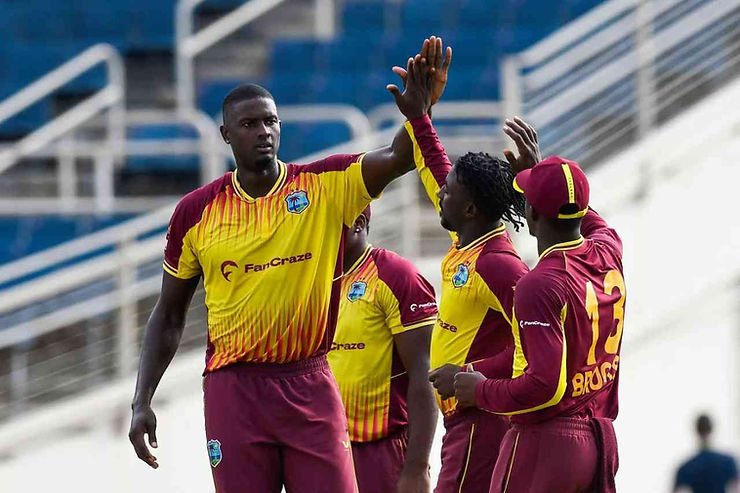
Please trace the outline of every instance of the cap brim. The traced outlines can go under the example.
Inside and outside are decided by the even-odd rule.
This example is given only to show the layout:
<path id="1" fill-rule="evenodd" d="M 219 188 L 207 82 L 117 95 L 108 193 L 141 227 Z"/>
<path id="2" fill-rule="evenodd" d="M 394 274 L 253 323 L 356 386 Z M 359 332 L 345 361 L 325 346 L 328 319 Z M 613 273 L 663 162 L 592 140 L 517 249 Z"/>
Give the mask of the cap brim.
<path id="1" fill-rule="evenodd" d="M 524 194 L 527 188 L 531 174 L 532 169 L 526 169 L 517 174 L 514 179 L 512 184 L 514 189 L 518 192 Z"/>

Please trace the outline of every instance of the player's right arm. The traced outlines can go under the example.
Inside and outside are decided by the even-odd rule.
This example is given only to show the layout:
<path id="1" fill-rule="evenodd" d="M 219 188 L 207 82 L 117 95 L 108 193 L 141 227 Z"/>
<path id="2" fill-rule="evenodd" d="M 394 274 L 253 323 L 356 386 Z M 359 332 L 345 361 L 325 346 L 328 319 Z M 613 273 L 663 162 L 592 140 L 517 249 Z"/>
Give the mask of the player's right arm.
<path id="1" fill-rule="evenodd" d="M 431 108 L 440 98 L 446 86 L 449 68 L 452 58 L 452 49 L 448 46 L 444 55 L 442 39 L 434 36 L 424 40 L 419 54 L 408 60 L 406 69 L 397 66 L 392 69 L 402 80 L 404 91 L 400 91 L 396 85 L 390 84 L 386 87 L 394 96 L 398 108 L 409 121 L 413 121 L 431 113 Z M 397 132 L 391 145 L 367 153 L 363 162 L 363 176 L 367 189 L 372 196 L 377 196 L 391 181 L 414 169 L 414 148 L 405 126 Z M 432 126 L 430 122 L 421 120 L 420 125 Z"/>
<path id="2" fill-rule="evenodd" d="M 164 372 L 170 363 L 178 347 L 184 327 L 187 311 L 201 276 L 202 271 L 192 239 L 191 229 L 199 221 L 207 197 L 199 189 L 186 196 L 176 207 L 169 224 L 164 255 L 162 287 L 159 298 L 146 324 L 135 394 L 132 404 L 132 418 L 129 437 L 138 457 L 153 468 L 159 467 L 155 458 L 145 444 L 144 435 L 148 436 L 149 444 L 156 449 L 156 417 L 151 408 L 151 400 Z"/>
<path id="3" fill-rule="evenodd" d="M 146 325 L 135 394 L 132 405 L 132 417 L 129 438 L 138 457 L 154 469 L 158 468 L 157 459 L 151 453 L 144 440 L 144 434 L 148 436 L 149 443 L 153 448 L 157 448 L 156 429 L 156 417 L 151 408 L 151 401 L 155 391 L 165 371 L 174 356 L 179 344 L 185 323 L 187 311 L 200 278 L 180 279 L 164 271 L 160 297 Z"/>
<path id="4" fill-rule="evenodd" d="M 515 332 L 514 370 L 519 369 L 522 373 L 512 379 L 487 379 L 477 384 L 475 390 L 475 400 L 478 407 L 497 414 L 512 415 L 532 412 L 557 405 L 563 397 L 567 386 L 567 348 L 563 329 L 566 301 L 547 280 L 532 273 L 522 278 L 517 287 L 514 300 Z"/>

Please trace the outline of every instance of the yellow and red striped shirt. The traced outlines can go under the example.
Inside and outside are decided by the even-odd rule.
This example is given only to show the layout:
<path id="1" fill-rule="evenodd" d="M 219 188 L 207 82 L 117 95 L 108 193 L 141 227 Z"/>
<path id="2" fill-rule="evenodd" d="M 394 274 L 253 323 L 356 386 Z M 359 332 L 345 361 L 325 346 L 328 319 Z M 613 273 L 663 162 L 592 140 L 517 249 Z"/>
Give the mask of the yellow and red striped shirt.
<path id="1" fill-rule="evenodd" d="M 430 365 L 433 370 L 448 363 L 460 366 L 470 363 L 488 377 L 510 377 L 514 352 L 512 329 L 514 288 L 520 278 L 528 272 L 528 268 L 518 255 L 503 224 L 465 246 L 459 246 L 456 234 L 452 234 L 453 244 L 441 264 L 442 283 L 439 314 L 432 336 L 430 355 Z M 425 189 L 436 210 L 440 210 L 438 193 L 444 184 L 452 166 L 432 126 L 427 123 L 425 117 L 407 122 L 405 126 L 414 146 L 415 164 Z M 458 409 L 455 397 L 443 400 L 435 393 L 440 408 L 446 417 L 452 415 Z"/>
<path id="2" fill-rule="evenodd" d="M 406 401 L 408 382 L 406 371 L 394 346 L 393 336 L 434 323 L 437 311 L 433 288 L 421 275 L 411 262 L 388 250 L 369 247 L 342 278 L 339 319 L 332 349 L 327 357 L 336 378 L 347 413 L 350 439 L 356 442 L 367 442 L 391 436 L 408 425 Z"/>
<path id="3" fill-rule="evenodd" d="M 208 312 L 208 348 L 206 358 L 206 372 L 237 362 L 286 363 L 328 353 L 336 324 L 340 285 L 343 232 L 372 200 L 361 176 L 361 155 L 336 155 L 304 166 L 279 163 L 280 175 L 272 189 L 263 197 L 252 197 L 241 188 L 234 171 L 190 193 L 181 200 L 171 218 L 165 251 L 164 268 L 170 275 L 184 279 L 203 275 Z"/>

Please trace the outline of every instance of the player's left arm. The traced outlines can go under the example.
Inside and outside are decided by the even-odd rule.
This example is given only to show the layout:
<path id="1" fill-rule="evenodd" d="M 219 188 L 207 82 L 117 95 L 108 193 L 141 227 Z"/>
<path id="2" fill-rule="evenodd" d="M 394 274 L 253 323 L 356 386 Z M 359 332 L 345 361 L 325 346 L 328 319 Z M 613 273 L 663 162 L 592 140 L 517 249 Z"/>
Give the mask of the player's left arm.
<path id="1" fill-rule="evenodd" d="M 398 492 L 429 492 L 429 456 L 436 426 L 437 409 L 432 389 L 427 380 L 430 362 L 429 357 L 432 328 L 437 315 L 434 290 L 430 283 L 421 275 L 412 263 L 387 251 L 377 260 L 379 284 L 376 300 L 385 316 L 387 326 L 394 340 L 394 344 L 408 377 L 407 402 L 409 436 L 406 458 L 399 485 Z"/>
<path id="2" fill-rule="evenodd" d="M 398 492 L 415 491 L 429 491 L 429 458 L 435 430 L 437 411 L 432 389 L 427 379 L 429 367 L 429 352 L 433 322 L 419 328 L 398 334 L 394 336 L 395 346 L 407 372 L 409 383 L 406 397 L 409 427 L 409 436 L 405 462 L 399 482 Z"/>
<path id="3" fill-rule="evenodd" d="M 461 373 L 456 376 L 455 386 L 456 396 L 461 403 L 478 407 L 497 414 L 512 415 L 536 411 L 559 404 L 564 395 L 567 384 L 567 347 L 562 325 L 565 303 L 550 285 L 542 283 L 539 278 L 526 276 L 519 283 L 515 296 L 515 322 L 519 340 L 515 334 L 515 365 L 521 363 L 517 358 L 526 360 L 526 365 L 523 374 L 513 379 L 487 379 L 480 373 Z"/>

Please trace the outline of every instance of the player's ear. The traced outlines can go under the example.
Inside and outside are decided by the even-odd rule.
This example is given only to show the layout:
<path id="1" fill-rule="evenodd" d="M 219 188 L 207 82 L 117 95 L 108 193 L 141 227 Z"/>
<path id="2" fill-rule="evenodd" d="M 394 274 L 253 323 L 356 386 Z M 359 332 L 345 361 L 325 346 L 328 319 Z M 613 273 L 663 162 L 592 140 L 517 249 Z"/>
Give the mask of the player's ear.
<path id="1" fill-rule="evenodd" d="M 221 135 L 223 139 L 226 144 L 230 144 L 230 140 L 229 133 L 225 126 L 221 125 L 219 128 Z"/>
<path id="2" fill-rule="evenodd" d="M 475 217 L 478 213 L 477 207 L 475 205 L 471 200 L 467 205 L 465 209 L 465 214 L 466 216 L 471 218 Z"/>
<path id="3" fill-rule="evenodd" d="M 363 215 L 365 214 L 361 214 L 356 220 L 354 224 L 354 228 L 355 232 L 359 232 L 358 233 L 366 228 L 368 223 L 367 218 Z"/>

